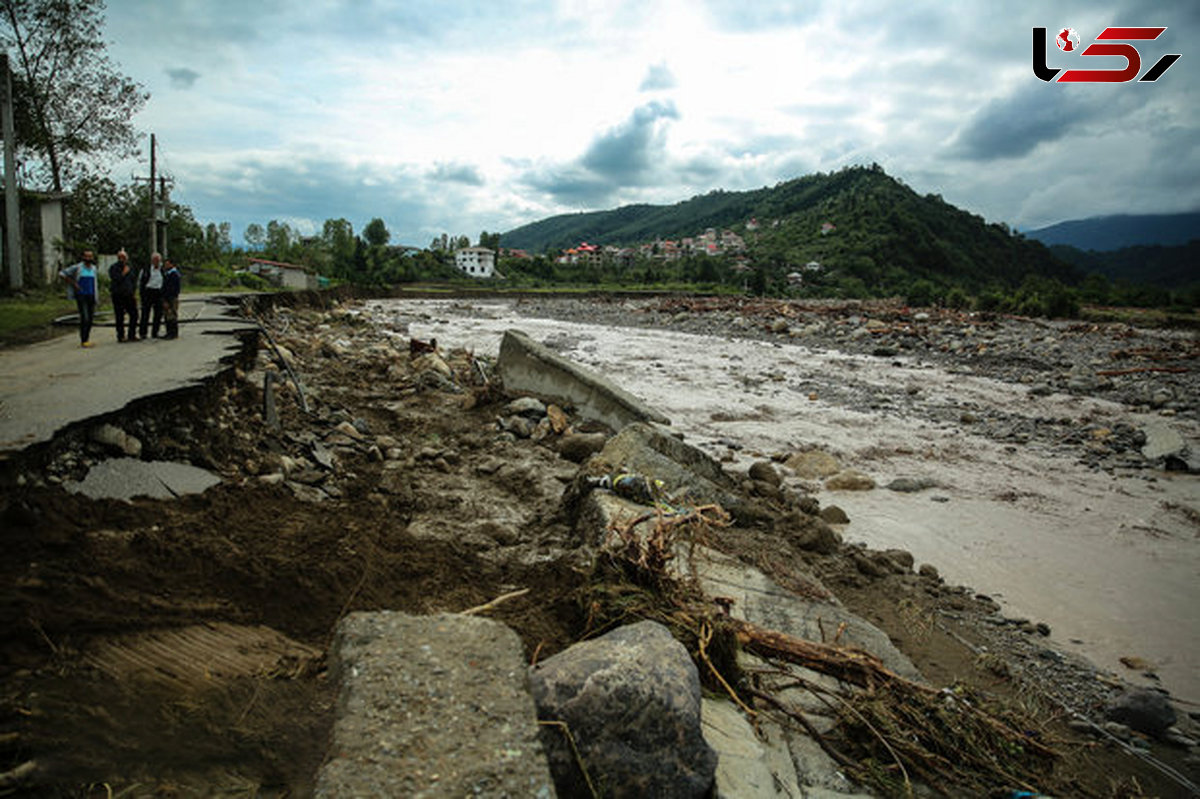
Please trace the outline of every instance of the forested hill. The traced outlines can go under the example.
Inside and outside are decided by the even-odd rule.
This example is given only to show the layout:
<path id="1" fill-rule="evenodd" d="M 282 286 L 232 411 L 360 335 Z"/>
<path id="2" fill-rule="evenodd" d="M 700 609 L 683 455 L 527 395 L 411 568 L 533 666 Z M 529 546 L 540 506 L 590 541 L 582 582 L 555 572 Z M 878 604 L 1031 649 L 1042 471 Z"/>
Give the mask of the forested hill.
<path id="1" fill-rule="evenodd" d="M 745 238 L 750 263 L 777 276 L 816 261 L 825 273 L 861 282 L 867 293 L 904 292 L 918 278 L 943 286 L 957 286 L 972 292 L 991 287 L 1015 286 L 1031 275 L 1070 281 L 1074 271 L 1042 245 L 949 204 L 936 195 L 920 195 L 876 166 L 847 168 L 834 173 L 809 175 L 771 187 L 741 192 L 716 191 L 669 206 L 637 205 L 606 211 L 555 216 L 505 233 L 500 244 L 536 252 L 574 246 L 584 241 L 600 245 L 626 245 L 702 234 L 706 228 L 731 229 Z M 758 230 L 747 229 L 747 221 L 757 219 Z"/>
<path id="2" fill-rule="evenodd" d="M 1200 238 L 1200 212 L 1173 214 L 1143 215 L 1117 215 L 1066 221 L 1042 228 L 1028 231 L 1025 235 L 1049 245 L 1067 245 L 1081 250 L 1109 251 L 1132 247 L 1181 246 Z"/>

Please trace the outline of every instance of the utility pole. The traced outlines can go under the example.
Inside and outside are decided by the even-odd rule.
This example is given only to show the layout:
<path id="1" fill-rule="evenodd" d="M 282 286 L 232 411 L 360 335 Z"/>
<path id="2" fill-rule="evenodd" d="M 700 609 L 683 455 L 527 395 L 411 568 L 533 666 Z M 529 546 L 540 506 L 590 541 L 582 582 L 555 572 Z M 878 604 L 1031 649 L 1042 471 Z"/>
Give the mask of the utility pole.
<path id="1" fill-rule="evenodd" d="M 23 269 L 21 245 L 20 201 L 16 178 L 14 117 L 11 73 L 7 54 L 0 54 L 0 87 L 3 91 L 3 96 L 0 100 L 0 124 L 4 141 L 5 223 L 5 253 L 8 263 L 9 288 L 13 290 L 23 288 Z"/>
<path id="2" fill-rule="evenodd" d="M 149 222 L 150 227 L 149 250 L 150 255 L 157 251 L 157 218 L 155 200 L 156 153 L 156 139 L 155 134 L 151 132 L 150 143 L 150 163 L 149 196 L 150 215 Z"/>
<path id="3" fill-rule="evenodd" d="M 169 227 L 167 223 L 168 198 L 167 179 L 164 177 L 160 177 L 160 190 L 159 194 L 160 198 L 159 202 L 162 210 L 162 243 L 160 253 L 165 260 L 168 256 L 169 242 Z M 157 208 L 156 210 L 156 221 L 157 219 Z"/>
<path id="4" fill-rule="evenodd" d="M 148 181 L 150 210 L 149 217 L 149 255 L 158 252 L 165 258 L 167 254 L 168 236 L 166 213 L 168 197 L 168 186 L 174 182 L 171 177 L 158 175 L 157 164 L 157 146 L 156 135 L 152 133 L 150 139 L 150 178 L 131 176 L 133 181 Z M 160 225 L 162 233 L 160 245 Z"/>

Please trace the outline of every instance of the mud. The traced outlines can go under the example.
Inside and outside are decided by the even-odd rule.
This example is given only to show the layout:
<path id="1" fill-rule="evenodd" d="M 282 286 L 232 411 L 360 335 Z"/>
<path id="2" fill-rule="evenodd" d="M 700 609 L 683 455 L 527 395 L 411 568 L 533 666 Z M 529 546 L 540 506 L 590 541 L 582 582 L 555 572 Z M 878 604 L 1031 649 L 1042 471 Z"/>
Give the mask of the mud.
<path id="1" fill-rule="evenodd" d="M 0 565 L 3 693 L 0 697 L 0 763 L 20 771 L 19 796 L 306 796 L 325 752 L 334 687 L 328 684 L 322 660 L 337 620 L 350 610 L 461 611 L 522 587 L 531 590 L 488 614 L 516 629 L 531 660 L 558 652 L 585 632 L 587 618 L 577 599 L 586 581 L 587 554 L 563 517 L 560 498 L 577 469 L 546 445 L 497 428 L 508 398 L 486 385 L 493 330 L 456 337 L 445 306 L 415 303 L 378 305 L 349 304 L 267 309 L 265 322 L 301 382 L 310 413 L 301 412 L 297 389 L 254 339 L 246 339 L 243 356 L 203 387 L 166 401 L 144 402 L 107 420 L 143 441 L 142 459 L 191 463 L 221 475 L 221 485 L 178 499 L 91 500 L 62 488 L 114 454 L 80 428 L 4 464 L 0 523 L 7 556 Z M 1091 666 L 1050 649 L 1042 636 L 1007 621 L 993 601 L 858 546 L 824 556 L 781 543 L 768 528 L 732 527 L 721 547 L 761 567 L 793 591 L 814 590 L 789 576 L 814 570 L 854 611 L 880 624 L 935 684 L 964 679 L 1022 701 L 1034 701 L 1016 679 L 1023 668 L 1092 715 L 1112 691 Z M 1151 795 L 1176 796 L 1172 783 L 1119 751 L 1070 735 L 1063 708 L 1047 700 L 1041 721 L 1068 754 L 1056 778 L 1080 787 L 1081 795 L 1109 796 L 1135 776 Z M 770 449 L 754 437 L 778 418 L 726 393 L 715 408 L 698 401 L 678 414 L 684 425 L 701 418 L 715 427 L 694 434 L 737 469 Z M 603 342 L 592 331 L 547 324 L 539 338 L 560 337 L 563 349 L 600 364 Z M 618 383 L 652 400 L 660 399 L 639 378 L 648 369 L 668 372 L 665 353 L 613 372 Z M 444 361 L 409 352 L 409 339 L 437 331 Z M 274 371 L 279 430 L 264 420 L 265 373 Z M 456 318 L 510 324 L 502 310 L 465 305 Z M 202 668 L 188 668 L 176 658 L 185 640 Z M 750 429 L 715 421 L 717 412 L 755 423 Z M 1180 765 L 1186 752 L 1159 753 Z M 238 646 L 256 659 L 230 657 Z"/>

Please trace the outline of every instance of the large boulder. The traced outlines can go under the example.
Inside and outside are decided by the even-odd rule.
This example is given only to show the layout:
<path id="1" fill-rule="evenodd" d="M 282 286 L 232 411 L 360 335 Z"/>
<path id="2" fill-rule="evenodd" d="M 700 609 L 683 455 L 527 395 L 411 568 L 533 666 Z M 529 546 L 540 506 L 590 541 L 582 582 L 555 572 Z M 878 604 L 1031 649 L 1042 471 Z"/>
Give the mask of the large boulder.
<path id="1" fill-rule="evenodd" d="M 1176 721 L 1176 714 L 1167 697 L 1162 693 L 1147 689 L 1131 689 L 1122 694 L 1108 704 L 1105 709 L 1105 719 L 1125 725 L 1139 732 L 1155 737 L 1163 735 Z"/>
<path id="2" fill-rule="evenodd" d="M 620 628 L 602 637 L 580 643 L 530 668 L 530 685 L 541 720 L 565 722 L 567 730 L 555 725 L 542 726 L 542 736 L 556 786 L 561 796 L 589 795 L 579 766 L 564 735 L 568 729 L 595 785 L 605 797 L 705 797 L 713 782 L 718 757 L 701 735 L 700 677 L 685 648 L 659 623 L 647 621 Z"/>

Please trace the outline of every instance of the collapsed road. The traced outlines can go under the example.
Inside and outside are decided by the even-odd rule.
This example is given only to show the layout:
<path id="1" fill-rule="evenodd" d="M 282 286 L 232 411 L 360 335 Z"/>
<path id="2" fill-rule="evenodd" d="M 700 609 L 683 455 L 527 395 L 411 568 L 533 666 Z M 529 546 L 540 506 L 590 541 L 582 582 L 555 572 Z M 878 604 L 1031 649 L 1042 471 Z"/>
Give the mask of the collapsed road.
<path id="1" fill-rule="evenodd" d="M 833 488 L 799 476 L 797 456 L 813 454 L 812 440 L 777 448 L 753 437 L 617 432 L 582 415 L 569 401 L 519 397 L 502 390 L 495 361 L 499 336 L 471 350 L 419 345 L 452 314 L 418 303 L 332 305 L 323 297 L 278 299 L 261 317 L 279 348 L 264 347 L 255 333 L 191 387 L 84 418 L 4 461 L 4 695 L 0 704 L 5 788 L 33 795 L 351 795 L 344 779 L 373 778 L 367 765 L 395 757 L 406 766 L 389 792 L 499 794 L 526 785 L 529 795 L 550 795 L 537 759 L 549 751 L 552 769 L 574 768 L 559 727 L 513 728 L 494 702 L 509 696 L 512 724 L 530 710 L 513 695 L 512 663 L 547 664 L 531 682 L 570 679 L 572 645 L 584 637 L 614 653 L 612 675 L 631 690 L 677 685 L 690 712 L 670 724 L 702 725 L 704 740 L 667 727 L 669 738 L 694 742 L 648 760 L 679 763 L 676 784 L 706 787 L 716 777 L 717 795 L 890 795 L 912 778 L 961 787 L 970 794 L 1002 784 L 1089 796 L 1132 795 L 1132 778 L 1162 796 L 1187 785 L 1195 734 L 1184 707 L 1172 710 L 1169 724 L 1120 723 L 1108 708 L 1124 687 L 1107 672 L 1059 652 L 1036 626 L 1002 614 L 996 602 L 946 582 L 930 564 L 917 571 L 908 546 L 886 552 L 842 543 Z M 94 468 L 133 457 L 144 463 L 185 463 L 211 472 L 220 483 L 176 498 L 94 499 L 62 488 L 84 483 Z M 641 463 L 640 470 L 696 492 L 718 492 L 666 515 L 613 487 L 579 493 L 591 471 Z M 945 734 L 890 741 L 903 766 L 861 766 L 890 756 L 877 739 L 824 703 L 852 705 L 876 723 L 897 722 L 913 708 L 949 710 Z M 1069 699 L 1080 717 L 1049 706 L 1017 729 L 973 712 L 975 693 L 984 688 L 1028 705 L 1022 662 L 1037 662 L 1033 680 Z M 1017 780 L 970 769 L 942 774 L 933 746 L 990 735 L 1031 755 L 1005 763 Z M 712 423 L 770 424 L 730 391 Z M 592 774 L 614 795 L 650 777 L 614 765 Z M 588 728 L 577 743 L 587 762 L 605 763 L 604 730 Z M 651 403 L 646 361 L 616 383 Z M 561 331 L 520 322 L 551 355 L 564 350 Z M 495 690 L 460 666 L 495 656 Z M 903 705 L 858 704 L 871 681 Z M 517 634 L 519 641 L 465 623 L 481 613 Z M 380 701 L 371 687 L 405 686 L 404 702 Z M 649 652 L 636 660 L 668 671 L 638 674 L 620 652 Z M 496 649 L 473 654 L 463 636 L 497 641 Z M 304 409 L 276 356 L 300 377 Z M 1052 757 L 1042 741 L 1078 737 Z M 502 315 L 467 303 L 462 318 Z M 666 545 L 686 534 L 690 548 L 671 555 Z M 628 718 L 615 734 L 643 740 Z M 874 653 L 866 661 L 841 646 L 851 642 Z M 352 675 L 378 674 L 378 682 L 356 686 Z M 1127 754 L 1147 749 L 1158 768 Z M 726 657 L 735 632 L 744 654 Z"/>

